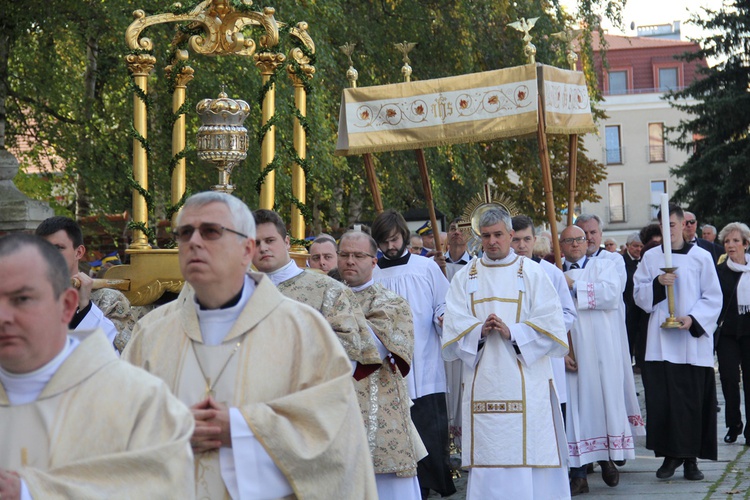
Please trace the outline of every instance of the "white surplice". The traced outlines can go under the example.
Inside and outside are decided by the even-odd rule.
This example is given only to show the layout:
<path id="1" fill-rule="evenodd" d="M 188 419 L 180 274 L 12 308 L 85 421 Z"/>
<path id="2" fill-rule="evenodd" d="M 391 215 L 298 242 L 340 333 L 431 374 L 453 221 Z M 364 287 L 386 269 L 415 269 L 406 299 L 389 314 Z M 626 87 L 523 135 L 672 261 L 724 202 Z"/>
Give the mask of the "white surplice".
<path id="1" fill-rule="evenodd" d="M 574 281 L 574 298 L 578 311 L 578 318 L 571 331 L 572 347 L 578 367 L 578 372 L 567 372 L 568 394 L 566 429 L 571 466 L 577 467 L 600 460 L 620 460 L 635 458 L 633 434 L 645 434 L 645 427 L 640 412 L 630 414 L 622 391 L 627 377 L 632 378 L 632 370 L 628 367 L 627 372 L 622 362 L 621 335 L 625 328 L 624 320 L 619 309 L 622 299 L 621 281 L 614 264 L 604 259 L 587 259 L 582 269 L 569 269 L 565 274 Z"/>
<path id="2" fill-rule="evenodd" d="M 504 484 L 512 484 L 519 495 L 513 498 L 539 498 L 540 488 L 556 493 L 551 498 L 568 498 L 569 494 L 563 424 L 554 384 L 549 356 L 563 356 L 567 351 L 566 334 L 561 307 L 555 290 L 546 274 L 536 262 L 516 255 L 511 251 L 507 258 L 497 261 L 476 258 L 455 275 L 447 298 L 443 352 L 446 360 L 463 359 L 463 378 L 466 382 L 463 399 L 463 465 L 470 468 L 469 483 L 470 498 L 493 498 Z M 495 333 L 489 334 L 480 348 L 482 325 L 491 312 L 498 315 L 510 328 L 511 342 Z"/>
<path id="3" fill-rule="evenodd" d="M 407 383 L 412 399 L 417 399 L 430 394 L 446 392 L 446 378 L 444 364 L 440 354 L 441 346 L 441 329 L 438 318 L 444 314 L 445 306 L 445 297 L 450 284 L 438 266 L 432 259 L 411 255 L 407 264 L 384 268 L 376 267 L 373 274 L 373 280 L 406 299 L 411 308 L 414 325 L 414 354 L 410 371 L 407 377 Z"/>
<path id="4" fill-rule="evenodd" d="M 647 361 L 666 361 L 677 364 L 687 364 L 706 367 L 714 367 L 713 338 L 717 320 L 722 308 L 723 300 L 719 282 L 711 254 L 696 246 L 691 246 L 687 254 L 673 253 L 672 257 L 677 277 L 674 287 L 675 309 L 675 317 L 692 315 L 705 331 L 703 335 L 697 338 L 686 330 L 674 329 L 662 329 L 660 326 L 669 315 L 668 300 L 661 300 L 654 305 L 654 281 L 663 272 L 660 268 L 664 267 L 664 256 L 662 247 L 655 247 L 645 253 L 634 275 L 634 298 L 637 305 L 650 314 L 645 359 Z"/>

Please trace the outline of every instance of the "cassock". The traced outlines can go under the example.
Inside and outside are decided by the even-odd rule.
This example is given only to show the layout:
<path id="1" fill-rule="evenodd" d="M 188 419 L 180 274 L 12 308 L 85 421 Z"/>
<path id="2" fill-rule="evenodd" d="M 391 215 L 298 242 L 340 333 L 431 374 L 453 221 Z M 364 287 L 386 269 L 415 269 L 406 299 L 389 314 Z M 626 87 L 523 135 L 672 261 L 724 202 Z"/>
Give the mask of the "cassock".
<path id="1" fill-rule="evenodd" d="M 230 407 L 232 447 L 196 454 L 196 491 L 199 498 L 294 498 L 377 498 L 373 467 L 351 378 L 351 366 L 343 348 L 328 324 L 317 311 L 283 296 L 265 275 L 250 272 L 247 277 L 237 305 L 217 310 L 201 310 L 191 289 L 187 286 L 178 299 L 150 313 L 138 322 L 123 357 L 134 364 L 144 367 L 167 382 L 174 393 L 189 406 L 202 401 L 208 393 Z"/>
<path id="2" fill-rule="evenodd" d="M 70 332 L 65 348 L 45 366 L 29 374 L 13 374 L 0 370 L 0 468 L 18 471 L 25 490 L 34 499 L 57 498 L 84 499 L 119 498 L 194 498 L 193 479 L 193 457 L 189 443 L 194 423 L 189 409 L 173 396 L 163 381 L 119 359 L 102 330 Z"/>
<path id="3" fill-rule="evenodd" d="M 567 270 L 565 274 L 574 281 L 573 298 L 578 311 L 578 317 L 571 330 L 572 347 L 578 367 L 578 372 L 566 372 L 568 391 L 568 403 L 566 407 L 566 430 L 571 467 L 578 467 L 598 461 L 633 459 L 635 455 L 633 435 L 645 435 L 645 427 L 640 411 L 629 413 L 622 389 L 626 384 L 624 380 L 629 377 L 632 385 L 632 370 L 623 368 L 622 358 L 624 354 L 621 340 L 625 327 L 620 308 L 622 301 L 621 281 L 614 264 L 604 259 L 593 259 L 584 257 L 585 261 L 577 263 L 581 268 Z M 565 261 L 564 268 L 568 269 L 569 263 Z"/>
<path id="4" fill-rule="evenodd" d="M 427 454 L 411 419 L 410 410 L 411 403 L 405 378 L 409 371 L 413 350 L 413 327 L 409 305 L 402 297 L 370 280 L 362 286 L 352 288 L 356 299 L 377 339 L 378 347 L 383 360 L 382 366 L 369 376 L 355 383 L 376 475 L 379 497 L 385 499 L 421 500 L 421 496 L 417 474 L 417 462 Z"/>
<path id="5" fill-rule="evenodd" d="M 445 312 L 445 298 L 449 283 L 436 263 L 431 259 L 413 255 L 406 250 L 399 259 L 380 258 L 373 274 L 374 281 L 404 298 L 411 308 L 414 328 L 414 351 L 411 368 L 407 378 L 408 389 L 414 402 L 412 409 L 412 419 L 429 454 L 418 466 L 418 473 L 421 489 L 430 488 L 446 496 L 455 492 L 450 473 L 448 450 L 449 437 L 446 398 L 446 380 L 445 367 L 441 354 L 441 335 L 440 318 Z"/>
<path id="6" fill-rule="evenodd" d="M 107 338 L 114 347 L 114 342 L 117 335 L 118 331 L 112 321 L 107 318 L 102 310 L 97 305 L 94 300 L 90 300 L 88 306 L 81 310 L 77 311 L 69 324 L 70 329 L 76 331 L 85 331 L 99 329 L 103 331 Z"/>
<path id="7" fill-rule="evenodd" d="M 299 268 L 292 260 L 282 273 L 274 273 L 269 276 L 282 294 L 294 300 L 308 305 L 320 312 L 329 323 L 341 342 L 350 360 L 356 363 L 354 378 L 359 379 L 375 370 L 382 363 L 367 327 L 366 320 L 348 287 L 324 274 Z M 277 282 L 279 278 L 284 279 Z"/>
<path id="8" fill-rule="evenodd" d="M 443 354 L 446 360 L 462 359 L 464 368 L 462 463 L 470 469 L 467 498 L 496 498 L 501 487 L 504 497 L 517 499 L 568 498 L 570 493 L 567 472 L 567 457 L 562 417 L 554 385 L 550 356 L 563 357 L 567 351 L 566 334 L 560 302 L 550 280 L 540 266 L 531 260 L 517 256 L 512 250 L 504 260 L 492 261 L 486 257 L 476 258 L 454 276 L 447 299 L 443 341 Z M 491 313 L 496 313 L 510 328 L 511 342 L 494 332 L 480 343 L 482 324 Z"/>
<path id="9" fill-rule="evenodd" d="M 656 456 L 666 456 L 678 458 L 692 458 L 717 459 L 713 334 L 723 301 L 721 290 L 711 254 L 700 248 L 686 242 L 680 250 L 673 250 L 672 260 L 678 277 L 674 284 L 675 316 L 692 316 L 692 325 L 689 330 L 675 329 L 662 329 L 661 325 L 669 315 L 666 288 L 657 282 L 665 263 L 663 247 L 655 247 L 645 253 L 634 275 L 634 296 L 636 305 L 650 313 L 643 378 L 646 395 L 647 430 L 647 448 L 653 450 Z"/>

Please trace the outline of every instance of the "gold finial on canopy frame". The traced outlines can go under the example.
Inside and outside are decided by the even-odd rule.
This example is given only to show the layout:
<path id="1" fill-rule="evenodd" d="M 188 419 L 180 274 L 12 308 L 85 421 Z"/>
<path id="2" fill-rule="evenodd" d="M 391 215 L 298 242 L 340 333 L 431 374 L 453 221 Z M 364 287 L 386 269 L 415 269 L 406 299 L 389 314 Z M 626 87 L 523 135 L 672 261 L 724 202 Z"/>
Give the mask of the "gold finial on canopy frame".
<path id="1" fill-rule="evenodd" d="M 530 65 L 535 63 L 536 48 L 535 45 L 531 43 L 532 38 L 529 32 L 534 26 L 539 17 L 528 19 L 522 17 L 518 20 L 506 25 L 524 33 L 523 40 L 526 43 L 524 47 L 524 53 L 529 60 Z"/>
<path id="2" fill-rule="evenodd" d="M 576 70 L 576 65 L 578 60 L 578 56 L 574 49 L 573 41 L 578 37 L 581 32 L 581 30 L 568 29 L 563 31 L 552 34 L 551 36 L 565 43 L 567 51 L 566 54 L 566 59 L 569 65 L 569 70 Z"/>
<path id="3" fill-rule="evenodd" d="M 354 88 L 357 86 L 358 72 L 353 65 L 352 55 L 356 46 L 356 43 L 352 43 L 346 42 L 345 44 L 339 47 L 340 51 L 346 55 L 349 63 L 349 67 L 346 73 L 347 80 L 350 82 L 350 86 Z"/>
<path id="4" fill-rule="evenodd" d="M 403 57 L 403 62 L 404 64 L 401 69 L 401 72 L 404 76 L 404 81 L 409 82 L 411 77 L 412 71 L 410 64 L 410 60 L 408 56 L 409 52 L 418 44 L 414 42 L 407 42 L 405 41 L 400 43 L 394 43 L 394 47 L 402 53 Z"/>

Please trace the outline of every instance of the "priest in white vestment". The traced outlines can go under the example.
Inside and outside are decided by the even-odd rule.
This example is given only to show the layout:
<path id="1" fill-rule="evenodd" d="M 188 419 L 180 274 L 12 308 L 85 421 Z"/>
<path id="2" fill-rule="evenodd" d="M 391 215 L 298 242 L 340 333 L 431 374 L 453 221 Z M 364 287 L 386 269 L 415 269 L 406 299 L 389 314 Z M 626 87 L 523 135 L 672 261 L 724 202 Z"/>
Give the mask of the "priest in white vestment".
<path id="1" fill-rule="evenodd" d="M 35 236 L 17 233 L 0 239 L 0 398 L 0 498 L 9 500 L 58 498 L 85 499 L 112 498 L 193 498 L 193 457 L 189 443 L 193 430 L 193 420 L 188 408 L 172 395 L 161 380 L 118 359 L 102 330 L 68 332 L 68 324 L 78 305 L 77 291 L 70 287 L 70 275 L 63 257 L 53 245 Z"/>
<path id="2" fill-rule="evenodd" d="M 414 326 L 414 354 L 411 369 L 407 377 L 409 391 L 414 403 L 411 410 L 413 421 L 429 454 L 418 464 L 418 474 L 423 497 L 433 490 L 446 497 L 455 492 L 449 461 L 449 429 L 446 396 L 446 381 L 445 366 L 441 354 L 441 334 L 446 295 L 449 283 L 436 263 L 431 259 L 411 254 L 406 248 L 410 232 L 402 215 L 393 210 L 386 210 L 373 220 L 372 235 L 383 253 L 373 274 L 373 281 L 405 298 L 411 307 Z"/>
<path id="3" fill-rule="evenodd" d="M 613 462 L 635 458 L 634 434 L 646 434 L 640 412 L 629 414 L 622 390 L 626 376 L 632 378 L 632 370 L 623 367 L 621 337 L 625 324 L 619 310 L 622 294 L 618 273 L 613 263 L 604 259 L 593 259 L 586 256 L 584 231 L 576 226 L 570 226 L 562 232 L 560 240 L 566 279 L 578 311 L 578 317 L 571 330 L 571 341 L 574 358 L 570 360 L 567 373 L 568 397 L 566 427 L 571 468 L 571 495 L 589 492 L 585 465 L 598 461 L 602 468 L 602 477 L 607 485 L 613 487 L 619 483 L 619 473 Z"/>
<path id="4" fill-rule="evenodd" d="M 463 395 L 463 433 L 462 460 L 464 466 L 470 468 L 467 495 L 471 499 L 501 498 L 526 499 L 546 499 L 569 498 L 565 434 L 549 356 L 561 357 L 567 353 L 566 334 L 559 298 L 546 273 L 534 261 L 516 255 L 510 247 L 513 234 L 511 217 L 502 208 L 490 208 L 481 215 L 479 223 L 484 253 L 455 275 L 448 294 L 443 337 L 443 354 L 446 360 L 461 359 L 464 363 L 463 379 L 467 382 Z"/>
<path id="5" fill-rule="evenodd" d="M 715 401 L 714 345 L 713 337 L 723 300 L 717 273 L 710 253 L 695 245 L 683 241 L 682 233 L 685 225 L 684 214 L 679 206 L 670 203 L 669 212 L 672 267 L 676 268 L 675 272 L 665 273 L 665 255 L 662 247 L 655 247 L 645 252 L 633 278 L 635 304 L 650 314 L 643 377 L 646 400 L 647 428 L 647 448 L 653 450 L 657 457 L 664 457 L 664 462 L 655 475 L 661 479 L 671 478 L 678 467 L 684 464 L 683 475 L 688 480 L 701 480 L 705 477 L 698 467 L 696 458 L 717 460 L 717 435 Z M 682 325 L 678 328 L 661 328 L 669 313 L 667 290 L 668 285 L 674 286 L 675 317 Z"/>
<path id="6" fill-rule="evenodd" d="M 265 275 L 246 272 L 255 252 L 255 226 L 251 212 L 240 200 L 224 193 L 198 193 L 187 200 L 181 212 L 175 233 L 178 240 L 181 271 L 191 287 L 176 300 L 152 312 L 139 321 L 122 357 L 149 370 L 167 382 L 173 392 L 193 409 L 196 422 L 192 443 L 196 458 L 196 496 L 210 499 L 341 498 L 373 499 L 377 497 L 372 463 L 351 378 L 351 366 L 342 345 L 321 315 L 313 309 L 283 296 Z"/>

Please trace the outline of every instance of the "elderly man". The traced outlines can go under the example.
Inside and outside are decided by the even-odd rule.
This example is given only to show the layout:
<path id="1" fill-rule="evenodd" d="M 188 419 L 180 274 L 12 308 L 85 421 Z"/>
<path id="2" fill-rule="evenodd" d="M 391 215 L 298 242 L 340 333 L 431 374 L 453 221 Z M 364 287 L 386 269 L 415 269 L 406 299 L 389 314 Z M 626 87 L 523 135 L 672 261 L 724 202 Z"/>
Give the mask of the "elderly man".
<path id="1" fill-rule="evenodd" d="M 413 324 L 409 305 L 403 298 L 373 281 L 372 274 L 377 264 L 377 245 L 369 235 L 360 231 L 349 231 L 341 237 L 339 245 L 339 274 L 348 286 L 354 291 L 356 299 L 367 319 L 368 325 L 373 330 L 383 364 L 374 373 L 355 383 L 366 430 L 371 442 L 371 450 L 376 476 L 379 497 L 383 499 L 419 500 L 421 496 L 417 473 L 417 462 L 427 454 L 412 422 L 409 408 L 411 403 L 405 378 L 410 369 L 413 352 Z"/>
<path id="2" fill-rule="evenodd" d="M 463 465 L 470 468 L 467 493 L 469 499 L 505 498 L 522 499 L 556 499 L 569 497 L 562 418 L 554 387 L 550 356 L 562 356 L 567 352 L 566 335 L 560 303 L 552 284 L 540 266 L 531 260 L 516 255 L 511 248 L 513 234 L 511 218 L 502 208 L 490 208 L 481 215 L 479 222 L 484 255 L 474 259 L 453 278 L 448 295 L 443 338 L 443 355 L 448 360 L 459 359 L 463 361 L 463 379 L 467 385 L 463 393 Z"/>
<path id="3" fill-rule="evenodd" d="M 193 423 L 189 410 L 172 395 L 162 381 L 118 359 L 101 329 L 89 331 L 69 331 L 68 324 L 78 305 L 78 292 L 70 286 L 70 272 L 62 255 L 51 244 L 36 236 L 17 234 L 0 239 L 0 398 L 0 498 L 6 500 L 24 498 L 193 498 L 193 462 L 189 444 Z"/>
<path id="4" fill-rule="evenodd" d="M 571 356 L 566 360 L 568 393 L 566 428 L 571 467 L 571 496 L 589 492 L 586 470 L 588 464 L 598 461 L 602 469 L 602 477 L 607 486 L 614 487 L 619 483 L 619 472 L 613 462 L 635 457 L 634 435 L 646 433 L 640 412 L 629 411 L 622 388 L 634 384 L 631 365 L 623 363 L 623 356 L 629 357 L 629 353 L 623 352 L 620 340 L 625 331 L 624 319 L 620 313 L 622 298 L 619 277 L 613 263 L 606 259 L 593 259 L 586 256 L 586 237 L 582 229 L 576 226 L 569 226 L 561 234 L 560 245 L 564 260 L 563 266 L 568 286 L 578 312 L 578 317 L 571 330 Z"/>
<path id="5" fill-rule="evenodd" d="M 713 335 L 722 306 L 722 294 L 717 274 L 710 254 L 701 248 L 684 241 L 685 216 L 680 206 L 669 204 L 669 228 L 661 228 L 665 238 L 669 236 L 672 247 L 672 266 L 677 269 L 673 272 L 665 272 L 665 255 L 662 247 L 655 247 L 645 253 L 634 275 L 634 302 L 650 315 L 643 375 L 647 415 L 647 448 L 665 460 L 655 474 L 661 479 L 671 478 L 678 467 L 684 464 L 684 477 L 689 480 L 701 480 L 705 477 L 698 467 L 696 458 L 717 460 L 714 355 Z M 680 328 L 662 328 L 669 313 L 666 286 L 674 286 L 675 319 L 680 323 Z"/>
<path id="6" fill-rule="evenodd" d="M 641 371 L 643 363 L 643 357 L 645 353 L 646 339 L 645 331 L 642 327 L 646 322 L 647 316 L 644 311 L 635 305 L 633 294 L 633 276 L 640 262 L 643 245 L 641 241 L 639 232 L 636 231 L 627 236 L 626 247 L 623 258 L 625 264 L 627 279 L 626 285 L 623 295 L 623 301 L 625 305 L 625 313 L 626 325 L 630 355 L 635 358 L 635 371 Z"/>
<path id="7" fill-rule="evenodd" d="M 697 237 L 697 230 L 698 224 L 697 219 L 694 213 L 688 211 L 684 211 L 684 223 L 683 238 L 685 242 L 695 245 L 709 252 L 710 253 L 715 265 L 724 252 L 722 247 L 705 239 Z"/>
<path id="8" fill-rule="evenodd" d="M 444 497 L 455 492 L 448 461 L 448 447 L 449 437 L 446 398 L 446 378 L 444 365 L 441 355 L 441 322 L 445 307 L 445 298 L 449 283 L 434 261 L 413 255 L 406 250 L 406 242 L 409 235 L 409 229 L 403 217 L 395 210 L 387 210 L 377 216 L 372 226 L 372 236 L 383 253 L 374 272 L 374 281 L 405 298 L 411 307 L 414 326 L 414 349 L 413 366 L 407 378 L 410 395 L 414 402 L 412 409 L 412 418 L 428 451 L 429 455 L 419 463 L 418 473 L 423 496 L 427 496 L 430 489 L 437 491 Z"/>
<path id="9" fill-rule="evenodd" d="M 717 232 L 716 227 L 710 224 L 705 224 L 701 230 L 701 237 L 706 240 L 714 244 L 717 236 Z"/>
<path id="10" fill-rule="evenodd" d="M 410 253 L 418 255 L 422 255 L 423 245 L 423 241 L 421 236 L 415 234 L 410 237 L 408 248 Z"/>
<path id="11" fill-rule="evenodd" d="M 336 243 L 333 237 L 327 234 L 323 234 L 315 238 L 309 249 L 309 253 L 308 264 L 311 269 L 317 269 L 325 273 L 337 268 L 337 258 Z"/>
<path id="12" fill-rule="evenodd" d="M 379 367 L 380 361 L 375 344 L 367 327 L 365 319 L 350 290 L 339 282 L 327 276 L 299 268 L 289 255 L 290 240 L 285 225 L 279 214 L 270 210 L 258 209 L 253 214 L 255 220 L 258 249 L 252 261 L 256 269 L 266 274 L 282 294 L 294 300 L 310 306 L 319 311 L 329 323 L 341 342 L 354 366 L 354 378 L 359 379 L 370 374 Z"/>
<path id="13" fill-rule="evenodd" d="M 239 199 L 220 192 L 206 192 L 189 197 L 179 215 L 175 235 L 179 245 L 179 265 L 188 285 L 178 299 L 141 318 L 122 357 L 164 379 L 183 402 L 191 405 L 197 426 L 191 441 L 196 457 L 196 490 L 198 498 L 283 498 L 294 494 L 299 498 L 375 498 L 377 494 L 368 446 L 351 380 L 351 365 L 338 339 L 318 311 L 283 296 L 265 275 L 246 272 L 256 252 L 255 225 L 251 211 Z"/>
<path id="14" fill-rule="evenodd" d="M 129 339 L 134 322 L 129 301 L 120 291 L 105 289 L 92 291 L 93 281 L 87 274 L 79 271 L 79 262 L 86 254 L 81 228 L 74 220 L 59 215 L 45 220 L 37 227 L 35 234 L 42 237 L 55 246 L 61 252 L 67 263 L 71 279 L 76 281 L 79 292 L 79 305 L 70 324 L 71 329 L 82 330 L 101 328 L 120 352 Z"/>

